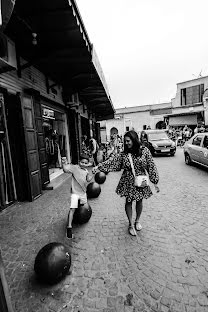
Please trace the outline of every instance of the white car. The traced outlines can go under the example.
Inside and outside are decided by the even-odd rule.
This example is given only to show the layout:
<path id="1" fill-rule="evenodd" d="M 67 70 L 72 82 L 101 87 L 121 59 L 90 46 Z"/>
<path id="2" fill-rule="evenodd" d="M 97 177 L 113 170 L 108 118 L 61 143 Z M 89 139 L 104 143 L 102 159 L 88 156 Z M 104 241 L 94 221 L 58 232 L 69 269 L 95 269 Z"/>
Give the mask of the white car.
<path id="1" fill-rule="evenodd" d="M 197 163 L 206 167 L 208 167 L 208 132 L 203 132 L 205 133 L 198 133 L 196 134 L 184 144 L 184 150 L 185 162 L 188 166 L 189 165 L 194 162 L 195 163 Z"/>

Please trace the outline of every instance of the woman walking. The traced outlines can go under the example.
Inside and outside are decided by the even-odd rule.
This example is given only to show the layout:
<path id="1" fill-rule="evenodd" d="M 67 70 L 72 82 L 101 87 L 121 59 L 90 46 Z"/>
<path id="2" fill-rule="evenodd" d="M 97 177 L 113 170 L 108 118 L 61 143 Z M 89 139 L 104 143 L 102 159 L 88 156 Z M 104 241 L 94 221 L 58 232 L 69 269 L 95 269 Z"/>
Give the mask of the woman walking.
<path id="1" fill-rule="evenodd" d="M 119 171 L 122 169 L 124 169 L 116 190 L 116 193 L 121 196 L 126 198 L 125 209 L 127 217 L 129 222 L 129 226 L 128 230 L 130 235 L 136 236 L 136 231 L 134 230 L 140 231 L 142 227 L 139 221 L 142 212 L 143 204 L 142 202 L 144 198 L 146 199 L 153 195 L 149 185 L 141 183 L 140 187 L 135 185 L 135 176 L 145 176 L 147 170 L 149 177 L 149 179 L 155 186 L 156 191 L 159 192 L 157 184 L 159 180 L 158 172 L 156 166 L 149 150 L 147 147 L 142 147 L 137 134 L 135 131 L 131 130 L 125 134 L 124 139 L 124 151 L 116 155 L 112 158 L 107 160 L 99 165 L 93 169 L 94 171 L 98 169 L 104 172 L 115 171 Z M 136 201 L 136 218 L 134 223 L 132 217 L 132 205 L 133 201 Z"/>

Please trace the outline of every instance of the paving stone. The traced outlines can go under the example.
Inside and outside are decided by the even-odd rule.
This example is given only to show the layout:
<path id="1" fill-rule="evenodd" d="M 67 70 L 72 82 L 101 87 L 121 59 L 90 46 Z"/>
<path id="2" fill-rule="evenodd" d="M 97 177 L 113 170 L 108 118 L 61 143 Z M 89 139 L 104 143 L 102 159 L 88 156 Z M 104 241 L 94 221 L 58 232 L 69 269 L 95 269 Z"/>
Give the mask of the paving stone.
<path id="1" fill-rule="evenodd" d="M 208 307 L 208 298 L 207 294 L 203 294 L 205 293 L 201 294 L 197 297 L 198 302 L 200 306 L 204 306 Z"/>

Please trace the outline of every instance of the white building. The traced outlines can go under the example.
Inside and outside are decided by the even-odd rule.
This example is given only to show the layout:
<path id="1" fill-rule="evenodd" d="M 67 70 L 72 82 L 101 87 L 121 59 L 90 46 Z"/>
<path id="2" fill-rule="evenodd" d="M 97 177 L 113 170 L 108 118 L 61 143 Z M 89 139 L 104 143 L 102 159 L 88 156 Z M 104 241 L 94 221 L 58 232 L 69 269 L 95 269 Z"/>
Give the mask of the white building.
<path id="1" fill-rule="evenodd" d="M 205 122 L 205 125 L 208 125 L 208 112 L 206 109 L 206 102 L 205 98 L 207 94 L 208 86 L 208 76 L 203 77 L 199 77 L 199 78 L 183 82 L 177 84 L 177 89 L 175 98 L 171 99 L 172 107 L 172 113 L 166 115 L 166 120 L 169 126 L 182 126 L 187 125 L 191 127 L 195 127 L 198 123 Z"/>
<path id="2" fill-rule="evenodd" d="M 161 104 L 147 105 L 132 107 L 116 109 L 115 115 L 114 119 L 107 120 L 100 123 L 101 141 L 102 142 L 109 140 L 111 135 L 115 134 L 124 135 L 126 131 L 133 129 L 138 132 L 149 127 L 152 129 L 161 128 L 161 126 L 164 121 L 164 115 L 171 113 L 171 103 L 163 103 Z"/>
<path id="3" fill-rule="evenodd" d="M 115 118 L 105 121 L 100 124 L 101 128 L 101 141 L 104 142 L 109 139 L 112 134 L 124 135 L 126 131 L 133 129 L 138 132 L 149 127 L 152 129 L 161 128 L 161 124 L 165 121 L 166 126 L 183 127 L 187 125 L 193 129 L 203 121 L 208 128 L 208 76 L 204 77 L 201 77 L 187 81 L 178 83 L 175 98 L 171 99 L 171 102 L 167 103 L 148 105 L 116 109 Z"/>

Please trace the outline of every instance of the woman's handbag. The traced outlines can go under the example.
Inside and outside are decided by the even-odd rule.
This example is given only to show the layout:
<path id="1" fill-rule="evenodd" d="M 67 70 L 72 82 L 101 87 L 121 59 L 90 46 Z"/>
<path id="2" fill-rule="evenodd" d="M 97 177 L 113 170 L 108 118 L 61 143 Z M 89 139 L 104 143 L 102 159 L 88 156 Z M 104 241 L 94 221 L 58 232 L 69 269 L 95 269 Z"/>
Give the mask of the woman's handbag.
<path id="1" fill-rule="evenodd" d="M 128 155 L 132 170 L 133 176 L 134 174 L 135 182 L 135 186 L 138 187 L 142 188 L 148 186 L 149 184 L 149 179 L 147 174 L 145 175 L 136 175 L 131 154 L 129 153 Z M 145 169 L 145 173 L 147 173 L 146 171 Z"/>

